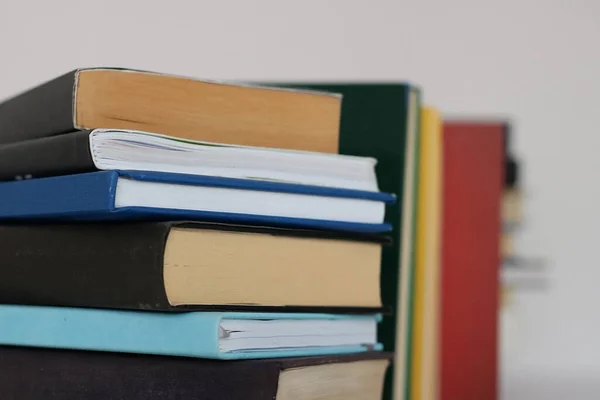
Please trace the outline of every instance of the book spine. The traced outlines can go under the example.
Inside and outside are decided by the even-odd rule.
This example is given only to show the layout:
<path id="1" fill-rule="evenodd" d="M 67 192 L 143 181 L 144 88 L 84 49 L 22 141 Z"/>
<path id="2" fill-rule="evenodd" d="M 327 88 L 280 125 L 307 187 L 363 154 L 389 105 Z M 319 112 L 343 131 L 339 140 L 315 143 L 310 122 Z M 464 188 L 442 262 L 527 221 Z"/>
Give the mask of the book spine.
<path id="1" fill-rule="evenodd" d="M 0 320 L 2 328 L 0 332 L 0 341 L 2 345 L 132 353 L 207 358 L 213 359 L 219 357 L 218 340 L 218 330 L 221 313 L 160 313 L 74 308 L 2 305 L 0 309 Z"/>
<path id="2" fill-rule="evenodd" d="M 444 399 L 461 399 L 470 398 L 494 400 L 498 398 L 498 314 L 500 253 L 501 213 L 500 203 L 503 185 L 503 126 L 446 122 L 443 128 L 443 200 L 442 261 L 440 315 L 439 396 Z M 471 378 L 477 374 L 477 381 Z"/>
<path id="3" fill-rule="evenodd" d="M 54 306 L 166 310 L 170 308 L 164 287 L 163 272 L 163 260 L 166 238 L 170 230 L 170 223 L 84 224 L 80 223 L 60 225 L 32 225 L 28 224 L 0 225 L 0 263 L 3 267 L 0 271 L 0 303 Z"/>
<path id="4" fill-rule="evenodd" d="M 73 110 L 73 100 L 75 81 L 77 71 L 72 71 L 62 76 L 45 83 L 7 100 L 0 104 L 0 144 L 5 144 L 55 135 L 74 131 Z"/>
<path id="5" fill-rule="evenodd" d="M 80 217 L 109 214 L 114 208 L 114 199 L 118 177 L 118 172 L 108 171 L 47 178 L 26 180 L 0 183 L 0 196 L 3 200 L 0 204 L 0 219 L 11 220 L 24 220 L 36 218 Z"/>
<path id="6" fill-rule="evenodd" d="M 32 140 L 4 145 L 0 145 L 0 180 L 7 180 L 35 178 L 90 172 L 96 170 L 95 166 L 90 153 L 89 138 L 89 131 L 81 131 L 67 134 Z"/>
<path id="7" fill-rule="evenodd" d="M 0 347 L 0 390 L 3 399 L 53 400 L 76 399 L 101 400 L 114 399 L 144 400 L 159 399 L 194 399 L 217 400 L 229 399 L 272 400 L 276 395 L 281 360 L 261 360 L 246 362 L 227 363 L 209 360 L 198 360 L 189 358 L 148 356 L 113 353 L 41 349 L 18 347 Z"/>

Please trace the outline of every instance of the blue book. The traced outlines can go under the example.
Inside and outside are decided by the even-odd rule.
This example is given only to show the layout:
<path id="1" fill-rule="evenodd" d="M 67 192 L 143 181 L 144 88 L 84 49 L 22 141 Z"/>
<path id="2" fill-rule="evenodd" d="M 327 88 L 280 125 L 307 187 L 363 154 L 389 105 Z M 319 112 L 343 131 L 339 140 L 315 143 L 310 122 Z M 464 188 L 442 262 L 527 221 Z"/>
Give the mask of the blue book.
<path id="1" fill-rule="evenodd" d="M 243 179 L 141 171 L 103 171 L 82 174 L 0 183 L 0 220 L 15 221 L 48 219 L 53 220 L 136 220 L 140 219 L 208 221 L 364 232 L 385 232 L 391 230 L 391 225 L 383 223 L 386 205 L 395 202 L 395 197 L 385 193 Z"/>
<path id="2" fill-rule="evenodd" d="M 380 315 L 344 315 L 277 313 L 230 313 L 210 312 L 162 313 L 74 308 L 0 305 L 0 345 L 71 349 L 179 356 L 218 359 L 244 359 L 353 353 L 382 349 L 376 338 L 377 325 L 380 319 Z"/>

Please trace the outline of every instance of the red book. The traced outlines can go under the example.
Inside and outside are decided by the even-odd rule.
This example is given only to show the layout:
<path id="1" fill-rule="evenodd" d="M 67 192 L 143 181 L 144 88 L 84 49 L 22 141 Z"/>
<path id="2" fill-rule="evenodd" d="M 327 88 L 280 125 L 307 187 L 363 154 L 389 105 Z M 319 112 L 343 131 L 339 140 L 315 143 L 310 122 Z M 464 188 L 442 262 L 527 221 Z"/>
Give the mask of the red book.
<path id="1" fill-rule="evenodd" d="M 500 255 L 499 244 L 501 225 L 501 205 L 504 146 L 503 142 L 504 124 L 479 122 L 445 122 L 443 132 L 443 213 L 441 299 L 440 398 L 444 400 L 495 400 L 498 396 L 498 325 Z"/>

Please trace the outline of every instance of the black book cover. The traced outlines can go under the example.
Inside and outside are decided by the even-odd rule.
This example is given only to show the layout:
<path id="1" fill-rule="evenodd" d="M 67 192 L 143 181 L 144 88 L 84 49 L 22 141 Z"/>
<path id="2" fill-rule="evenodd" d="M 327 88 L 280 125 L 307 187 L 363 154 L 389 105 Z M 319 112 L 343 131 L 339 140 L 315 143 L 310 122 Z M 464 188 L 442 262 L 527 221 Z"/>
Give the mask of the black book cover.
<path id="1" fill-rule="evenodd" d="M 211 400 L 245 399 L 250 400 L 275 400 L 280 370 L 326 364 L 368 360 L 391 359 L 390 353 L 373 352 L 348 355 L 299 358 L 232 361 L 203 360 L 178 357 L 167 357 L 110 353 L 9 347 L 0 347 L 0 392 L 2 400 L 115 400 L 119 399 L 138 400 L 196 399 Z"/>
<path id="2" fill-rule="evenodd" d="M 202 229 L 229 230 L 284 235 L 351 240 L 372 241 L 385 244 L 388 239 L 380 236 L 330 233 L 330 232 L 203 223 L 159 223 L 138 222 L 134 223 L 109 223 L 41 224 L 37 225 L 23 224 L 0 225 L 0 264 L 0 304 L 12 304 L 173 311 L 194 309 L 264 311 L 265 307 L 253 306 L 171 306 L 166 295 L 163 277 L 163 259 L 167 237 L 173 225 Z M 309 307 L 277 307 L 278 311 L 315 311 L 324 312 L 323 308 Z M 373 312 L 379 309 L 347 308 L 327 308 L 331 312 Z"/>
<path id="3" fill-rule="evenodd" d="M 507 121 L 504 124 L 504 185 L 505 189 L 509 189 L 518 188 L 519 184 L 519 163 L 512 151 L 512 124 Z"/>
<path id="4" fill-rule="evenodd" d="M 75 131 L 73 111 L 76 69 L 64 75 L 47 82 L 0 103 L 0 144 L 13 143 Z"/>
<path id="5" fill-rule="evenodd" d="M 0 145 L 0 181 L 44 177 L 96 171 L 90 151 L 89 139 L 90 131 L 85 130 L 59 135 L 13 143 Z"/>

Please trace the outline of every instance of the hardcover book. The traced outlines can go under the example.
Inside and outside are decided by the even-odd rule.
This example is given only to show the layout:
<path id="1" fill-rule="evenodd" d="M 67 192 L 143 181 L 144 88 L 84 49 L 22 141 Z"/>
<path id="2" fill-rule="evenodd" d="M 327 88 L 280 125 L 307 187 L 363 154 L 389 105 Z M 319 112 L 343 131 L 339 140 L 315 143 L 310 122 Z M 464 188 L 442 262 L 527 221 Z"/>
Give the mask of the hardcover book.
<path id="1" fill-rule="evenodd" d="M 434 400 L 439 398 L 439 348 L 440 294 L 442 214 L 442 153 L 443 141 L 441 115 L 435 108 L 423 107 L 421 114 L 421 136 L 416 245 L 416 264 L 414 276 L 413 312 L 411 339 L 410 390 L 410 400 Z"/>
<path id="2" fill-rule="evenodd" d="M 380 270 L 381 248 L 388 240 L 378 235 L 348 234 L 306 230 L 187 222 L 137 222 L 131 223 L 20 224 L 0 225 L 0 304 L 17 304 L 169 311 L 178 309 L 245 310 L 267 307 L 285 310 L 315 310 L 372 312 L 382 306 L 380 294 Z"/>
<path id="3" fill-rule="evenodd" d="M 254 147 L 187 140 L 169 136 L 146 132 L 111 129 L 97 129 L 90 131 L 83 131 L 8 144 L 0 145 L 0 180 L 26 179 L 107 170 L 128 170 L 161 172 L 278 182 L 370 191 L 379 191 L 374 168 L 377 162 L 374 158 L 347 156 L 333 154 Z"/>
<path id="4" fill-rule="evenodd" d="M 503 185 L 503 162 L 504 150 L 502 125 L 487 127 L 453 121 L 444 123 L 443 183 L 442 288 L 442 312 L 441 323 L 440 398 L 451 400 L 465 400 L 496 399 L 498 395 L 498 336 L 499 286 L 501 214 L 500 204 Z"/>
<path id="5" fill-rule="evenodd" d="M 230 313 L 206 312 L 169 313 L 54 307 L 0 305 L 0 345 L 134 353 L 231 360 L 355 353 L 382 349 L 375 337 L 379 315 L 361 315 L 281 313 Z"/>
<path id="6" fill-rule="evenodd" d="M 214 360 L 98 352 L 94 352 L 0 346 L 0 391 L 4 400 L 99 400 L 118 399 L 141 400 L 186 399 L 221 400 L 317 400 L 321 399 L 358 400 L 380 400 L 384 375 L 391 358 L 391 353 L 371 352 L 347 355 L 336 355 L 296 358 L 280 358 L 223 362 Z"/>
<path id="7" fill-rule="evenodd" d="M 405 383 L 408 361 L 409 338 L 410 326 L 410 302 L 412 287 L 412 269 L 414 265 L 414 245 L 418 166 L 420 95 L 420 90 L 412 84 L 398 82 L 394 83 L 309 83 L 295 84 L 300 88 L 343 94 L 339 146 L 340 154 L 368 157 L 378 159 L 376 170 L 380 190 L 397 195 L 398 202 L 386 210 L 386 221 L 393 226 L 392 233 L 393 245 L 383 249 L 381 283 L 383 304 L 396 310 L 393 314 L 384 316 L 379 332 L 379 337 L 386 350 L 396 352 L 391 375 L 399 387 L 409 389 Z M 392 397 L 391 378 L 387 382 L 384 398 L 388 399 Z"/>
<path id="8" fill-rule="evenodd" d="M 138 219 L 179 220 L 192 220 L 286 226 L 294 227 L 371 232 L 383 232 L 391 228 L 384 223 L 385 205 L 395 201 L 395 196 L 384 193 L 243 179 L 138 171 L 101 171 L 89 173 L 0 183 L 0 220 L 9 221 L 53 220 L 134 220 Z"/>
<path id="9" fill-rule="evenodd" d="M 0 104 L 0 145 L 62 134 L 84 129 L 107 128 L 151 131 L 185 139 L 255 146 L 337 153 L 341 97 L 336 94 L 261 87 L 250 85 L 208 81 L 150 72 L 112 68 L 86 68 L 76 70 L 26 91 Z"/>

